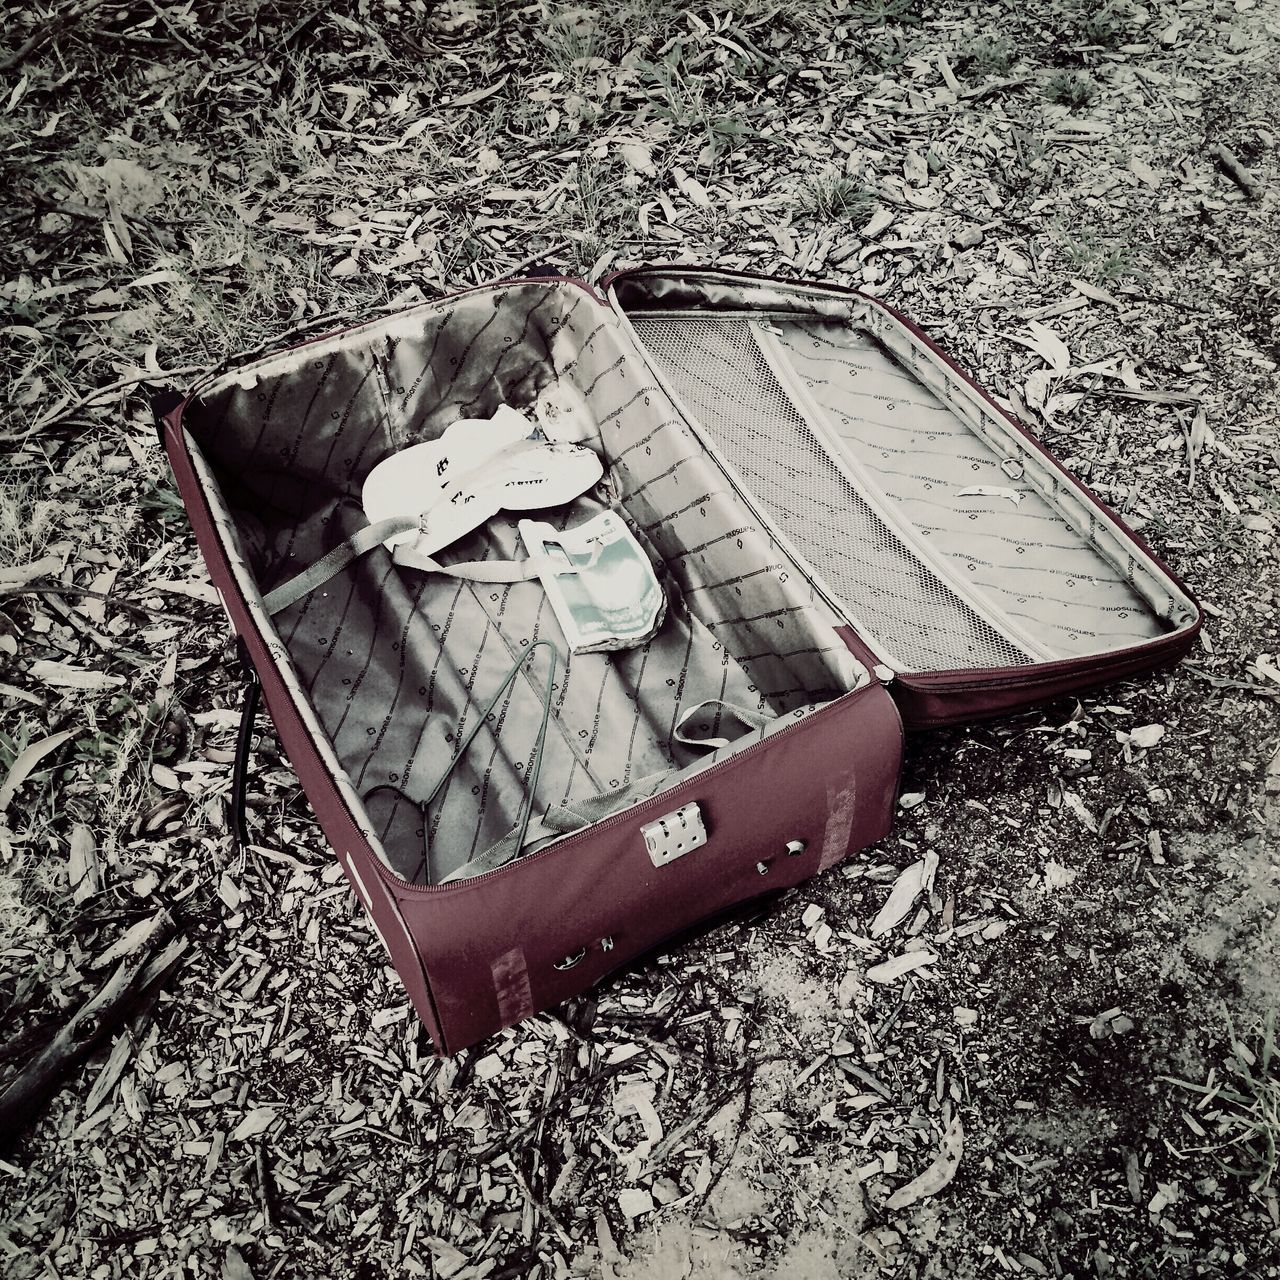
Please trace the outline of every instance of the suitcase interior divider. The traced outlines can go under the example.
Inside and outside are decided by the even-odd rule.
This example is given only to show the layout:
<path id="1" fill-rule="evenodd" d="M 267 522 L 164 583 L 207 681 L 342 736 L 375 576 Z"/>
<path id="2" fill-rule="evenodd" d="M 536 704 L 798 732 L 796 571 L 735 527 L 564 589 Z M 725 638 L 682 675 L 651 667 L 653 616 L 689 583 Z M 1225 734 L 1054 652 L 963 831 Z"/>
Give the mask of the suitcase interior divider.
<path id="1" fill-rule="evenodd" d="M 782 343 L 785 330 L 760 322 L 749 322 L 750 333 L 765 362 L 801 418 L 816 457 L 825 454 L 850 489 L 884 527 L 886 538 L 898 540 L 905 552 L 919 561 L 919 577 L 931 586 L 930 596 L 947 593 L 979 619 L 982 627 L 995 633 L 993 643 L 1018 653 L 1021 661 L 1046 660 L 1056 656 L 973 583 L 962 580 L 954 563 L 936 552 L 918 527 L 895 510 L 893 502 L 855 452 L 828 423 L 825 411 L 817 404 L 792 361 L 792 351 Z"/>
<path id="2" fill-rule="evenodd" d="M 770 366 L 752 331 L 756 321 L 735 317 L 632 317 L 639 339 L 660 359 L 662 377 L 746 501 L 762 517 L 830 603 L 898 671 L 966 666 L 983 667 L 1018 665 L 1033 660 L 1025 650 L 969 604 L 897 531 L 893 520 L 848 473 Z"/>
<path id="3" fill-rule="evenodd" d="M 1031 446 L 959 379 L 952 379 L 916 337 L 865 301 L 839 314 L 805 312 L 781 289 L 776 307 L 734 307 L 720 298 L 715 309 L 614 304 L 637 346 L 721 466 L 832 605 L 897 672 L 1011 668 L 1107 653 L 1142 645 L 1195 623 L 1195 606 Z"/>

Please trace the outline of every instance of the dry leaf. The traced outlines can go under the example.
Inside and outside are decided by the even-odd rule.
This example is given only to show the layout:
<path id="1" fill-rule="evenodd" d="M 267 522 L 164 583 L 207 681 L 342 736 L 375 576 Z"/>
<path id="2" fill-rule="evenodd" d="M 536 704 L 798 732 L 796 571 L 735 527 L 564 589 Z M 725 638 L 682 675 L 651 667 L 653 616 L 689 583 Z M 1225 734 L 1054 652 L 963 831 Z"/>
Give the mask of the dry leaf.
<path id="1" fill-rule="evenodd" d="M 1165 726 L 1158 724 L 1151 724 L 1134 729 L 1129 735 L 1129 741 L 1132 746 L 1142 749 L 1148 749 L 1158 744 L 1165 735 Z"/>
<path id="2" fill-rule="evenodd" d="M 1054 372 L 1060 374 L 1065 373 L 1071 368 L 1071 359 L 1069 350 L 1065 343 L 1044 324 L 1034 320 L 1028 322 L 1029 338 L 1013 338 L 1037 353 Z"/>
<path id="3" fill-rule="evenodd" d="M 232 1140 L 240 1140 L 258 1135 L 270 1128 L 277 1115 L 277 1109 L 269 1106 L 261 1106 L 253 1109 L 244 1117 L 231 1134 Z"/>
<path id="4" fill-rule="evenodd" d="M 937 962 L 937 955 L 927 950 L 921 950 L 904 953 L 872 967 L 864 974 L 867 980 L 883 984 L 891 982 L 923 966 Z"/>
<path id="5" fill-rule="evenodd" d="M 14 759 L 3 784 L 0 788 L 0 813 L 5 811 L 17 791 L 34 770 L 42 759 L 54 751 L 74 735 L 69 731 L 64 731 L 45 738 L 29 746 Z"/>
<path id="6" fill-rule="evenodd" d="M 156 701 L 160 708 L 167 707 L 171 699 L 176 681 L 176 672 L 178 656 L 178 651 L 176 647 L 169 652 L 157 681 L 156 696 Z"/>
<path id="7" fill-rule="evenodd" d="M 1122 310 L 1125 304 L 1108 291 L 1082 280 L 1073 278 L 1070 283 L 1075 290 L 1084 296 L 1093 300 L 1106 303 Z"/>
<path id="8" fill-rule="evenodd" d="M 77 905 L 97 890 L 99 878 L 94 836 L 92 830 L 84 824 L 76 824 L 71 831 L 68 864 L 68 874 L 73 893 L 73 900 Z"/>
<path id="9" fill-rule="evenodd" d="M 1076 793 L 1064 791 L 1062 797 L 1064 804 L 1076 815 L 1089 831 L 1095 834 L 1099 832 L 1099 826 L 1096 818 Z"/>
<path id="10" fill-rule="evenodd" d="M 712 207 L 712 201 L 706 189 L 695 179 L 689 176 L 681 169 L 675 169 L 672 174 L 677 187 L 695 207 L 706 208 Z"/>
<path id="11" fill-rule="evenodd" d="M 926 864 L 923 859 L 905 869 L 898 877 L 888 898 L 871 924 L 871 936 L 877 937 L 891 930 L 907 916 L 923 888 Z"/>
<path id="12" fill-rule="evenodd" d="M 509 74 L 504 74 L 493 84 L 458 96 L 450 100 L 447 105 L 454 107 L 477 104 L 500 91 L 510 77 Z"/>
<path id="13" fill-rule="evenodd" d="M 57 573 L 62 567 L 62 558 L 54 555 L 47 555 L 24 565 L 8 566 L 0 566 L 0 586 L 8 588 L 22 585 L 37 578 Z"/>
<path id="14" fill-rule="evenodd" d="M 632 142 L 621 145 L 620 153 L 627 166 L 636 172 L 646 176 L 653 176 L 655 172 L 651 149 L 647 144 L 636 142 Z"/>
<path id="15" fill-rule="evenodd" d="M 102 672 L 87 670 L 52 660 L 39 660 L 32 663 L 29 672 L 32 677 L 51 686 L 92 691 L 101 691 L 125 684 L 122 677 Z"/>
<path id="16" fill-rule="evenodd" d="M 619 1207 L 628 1219 L 633 1219 L 652 1212 L 656 1206 L 649 1191 L 642 1188 L 623 1188 L 618 1197 Z"/>
<path id="17" fill-rule="evenodd" d="M 1280 669 L 1272 659 L 1266 654 L 1260 654 L 1247 669 L 1249 674 L 1267 679 L 1280 684 Z"/>
<path id="18" fill-rule="evenodd" d="M 875 239 L 894 223 L 894 214 L 882 205 L 878 205 L 871 215 L 867 223 L 861 230 L 861 236 L 865 239 Z"/>
<path id="19" fill-rule="evenodd" d="M 1027 405 L 1038 412 L 1044 410 L 1048 394 L 1049 385 L 1054 375 L 1051 369 L 1037 369 L 1029 376 L 1025 385 L 1025 397 Z"/>
<path id="20" fill-rule="evenodd" d="M 247 1262 L 237 1248 L 233 1245 L 229 1245 L 223 1265 L 221 1280 L 254 1280 L 253 1274 Z"/>
<path id="21" fill-rule="evenodd" d="M 929 181 L 929 175 L 928 164 L 925 156 L 918 151 L 908 151 L 904 159 L 903 170 L 905 181 L 913 187 L 925 187 Z"/>
<path id="22" fill-rule="evenodd" d="M 943 1137 L 939 1153 L 932 1163 L 917 1177 L 897 1189 L 886 1201 L 886 1208 L 892 1210 L 904 1208 L 922 1199 L 935 1195 L 952 1181 L 959 1166 L 963 1154 L 964 1136 L 960 1119 L 957 1115 L 952 1120 Z"/>
<path id="23" fill-rule="evenodd" d="M 976 496 L 995 497 L 1002 498 L 1009 501 L 1016 506 L 1022 501 L 1023 494 L 1009 487 L 985 485 L 965 487 L 957 492 L 958 497 Z"/>
<path id="24" fill-rule="evenodd" d="M 1138 179 L 1153 189 L 1158 188 L 1161 182 L 1160 175 L 1145 162 L 1136 156 L 1131 156 L 1129 162 L 1129 169 Z"/>

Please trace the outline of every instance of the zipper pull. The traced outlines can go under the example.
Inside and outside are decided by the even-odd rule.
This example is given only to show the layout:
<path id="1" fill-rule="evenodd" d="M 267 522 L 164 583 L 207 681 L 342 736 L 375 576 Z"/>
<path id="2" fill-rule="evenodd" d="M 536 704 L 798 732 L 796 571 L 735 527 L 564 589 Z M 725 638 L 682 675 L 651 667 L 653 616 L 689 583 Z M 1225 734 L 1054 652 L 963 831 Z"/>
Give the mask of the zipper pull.
<path id="1" fill-rule="evenodd" d="M 873 673 L 878 681 L 883 685 L 887 685 L 891 683 L 895 677 L 895 673 L 893 669 L 884 664 L 877 664 L 873 669 Z"/>

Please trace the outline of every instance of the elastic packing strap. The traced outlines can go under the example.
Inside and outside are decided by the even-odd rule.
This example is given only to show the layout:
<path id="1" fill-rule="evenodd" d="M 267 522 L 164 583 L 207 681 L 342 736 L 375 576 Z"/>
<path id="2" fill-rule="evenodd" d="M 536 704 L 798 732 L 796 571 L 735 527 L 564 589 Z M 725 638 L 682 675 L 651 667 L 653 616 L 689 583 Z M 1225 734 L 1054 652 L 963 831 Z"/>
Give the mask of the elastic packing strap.
<path id="1" fill-rule="evenodd" d="M 393 537 L 419 528 L 419 519 L 411 517 L 396 517 L 368 525 L 335 547 L 305 570 L 273 590 L 263 598 L 268 615 L 276 615 L 343 571 L 358 559 Z M 472 581 L 491 583 L 506 583 L 530 580 L 539 575 L 535 561 L 472 561 L 446 565 L 402 545 L 393 549 L 392 557 L 397 565 Z"/>
<path id="2" fill-rule="evenodd" d="M 422 865 L 431 884 L 431 854 L 426 817 L 432 801 L 440 794 L 463 755 L 488 720 L 499 700 L 534 653 L 545 646 L 552 654 L 543 691 L 543 715 L 534 744 L 534 754 L 525 786 L 525 796 L 516 825 L 500 840 L 463 868 L 444 877 L 440 884 L 463 878 L 462 872 L 474 876 L 512 860 L 529 841 L 541 838 L 539 828 L 530 835 L 530 825 L 550 718 L 559 651 L 551 640 L 536 640 L 515 661 L 489 701 L 453 751 L 453 756 L 425 800 L 413 800 L 399 788 L 383 783 L 366 791 L 360 800 L 366 800 L 377 791 L 390 791 L 417 807 L 422 815 Z"/>

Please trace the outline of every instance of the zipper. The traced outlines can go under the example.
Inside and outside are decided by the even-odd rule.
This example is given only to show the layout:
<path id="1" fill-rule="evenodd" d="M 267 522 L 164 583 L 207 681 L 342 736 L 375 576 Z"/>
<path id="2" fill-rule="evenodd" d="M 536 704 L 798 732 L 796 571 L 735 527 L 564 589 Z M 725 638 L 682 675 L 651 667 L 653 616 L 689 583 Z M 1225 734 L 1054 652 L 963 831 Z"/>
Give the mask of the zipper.
<path id="1" fill-rule="evenodd" d="M 1199 629 L 1198 625 L 1186 630 L 1168 632 L 1137 645 L 1107 653 L 1103 662 L 1087 656 L 1010 668 L 959 669 L 898 674 L 903 687 L 922 690 L 974 691 L 1036 685 L 1086 674 L 1104 679 L 1112 672 L 1122 672 L 1137 660 L 1149 660 L 1152 653 L 1190 645 Z"/>
<path id="2" fill-rule="evenodd" d="M 387 321 L 420 312 L 428 313 L 455 300 L 472 294 L 488 292 L 523 284 L 547 284 L 570 285 L 583 289 L 597 304 L 609 309 L 607 300 L 602 292 L 585 279 L 565 276 L 530 276 L 507 278 L 454 291 L 420 303 L 387 311 L 385 315 L 330 330 L 242 364 L 229 366 L 221 371 L 215 369 L 197 378 L 188 394 L 179 406 L 177 426 L 181 427 L 182 414 L 192 399 L 216 390 L 236 376 L 263 372 L 273 361 L 282 357 L 334 339 L 342 338 L 365 329 L 370 329 Z"/>
<path id="3" fill-rule="evenodd" d="M 842 704 L 878 686 L 867 682 L 794 723 L 777 730 L 760 741 L 618 813 L 609 815 L 578 831 L 574 832 L 504 866 L 491 869 L 469 879 L 446 885 L 420 885 L 404 880 L 379 862 L 379 870 L 384 879 L 398 887 L 416 894 L 431 895 L 458 891 L 502 875 L 510 874 L 534 862 L 620 824 L 640 821 L 666 797 L 683 787 L 700 785 L 703 781 L 748 758 L 773 742 L 810 725 L 819 719 L 831 715 L 836 709 L 847 710 Z"/>
<path id="4" fill-rule="evenodd" d="M 659 320 L 675 322 L 704 320 L 709 317 L 717 319 L 739 319 L 758 322 L 767 322 L 779 319 L 812 319 L 812 313 L 801 310 L 772 310 L 760 308 L 736 308 L 710 311 L 680 311 L 656 309 L 639 309 L 626 312 L 614 311 L 619 315 L 625 315 L 628 319 Z"/>

